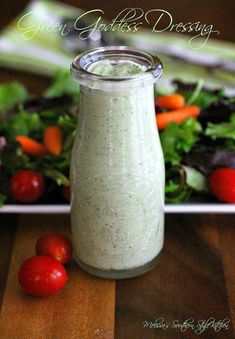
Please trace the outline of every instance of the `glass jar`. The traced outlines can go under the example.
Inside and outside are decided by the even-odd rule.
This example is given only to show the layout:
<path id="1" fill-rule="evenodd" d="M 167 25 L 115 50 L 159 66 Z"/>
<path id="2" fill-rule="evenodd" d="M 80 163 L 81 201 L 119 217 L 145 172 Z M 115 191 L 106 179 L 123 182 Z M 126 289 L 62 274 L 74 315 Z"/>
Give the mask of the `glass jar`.
<path id="1" fill-rule="evenodd" d="M 81 268 L 90 273 L 97 276 L 116 279 L 133 277 L 144 273 L 154 267 L 163 246 L 164 232 L 164 197 L 165 175 L 164 161 L 155 118 L 154 91 L 154 84 L 162 74 L 162 64 L 158 58 L 147 53 L 131 48 L 121 46 L 98 48 L 84 53 L 75 58 L 71 67 L 73 77 L 80 83 L 80 105 L 76 137 L 72 152 L 71 169 L 71 212 L 72 236 L 75 259 Z M 109 62 L 113 67 L 122 63 L 133 63 L 141 68 L 141 72 L 136 74 L 98 75 L 91 72 L 94 65 L 101 65 L 105 62 Z"/>

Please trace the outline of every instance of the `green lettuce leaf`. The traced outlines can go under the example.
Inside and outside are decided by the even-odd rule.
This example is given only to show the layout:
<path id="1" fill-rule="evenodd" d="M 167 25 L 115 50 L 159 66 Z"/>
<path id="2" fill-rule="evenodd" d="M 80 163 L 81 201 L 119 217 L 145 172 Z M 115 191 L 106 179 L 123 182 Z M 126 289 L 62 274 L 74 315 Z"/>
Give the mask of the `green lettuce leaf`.
<path id="1" fill-rule="evenodd" d="M 4 194 L 0 193 L 0 207 L 2 207 L 4 205 L 7 198 Z"/>
<path id="2" fill-rule="evenodd" d="M 184 96 L 186 101 L 187 105 L 196 105 L 203 109 L 210 105 L 224 95 L 224 90 L 222 89 L 218 89 L 214 90 L 204 87 L 204 81 L 203 79 L 199 79 L 196 83 L 186 83 L 177 80 L 172 82 L 177 86 L 177 87 L 176 91 Z"/>
<path id="3" fill-rule="evenodd" d="M 43 169 L 41 173 L 46 177 L 47 177 L 55 181 L 59 186 L 63 185 L 67 186 L 69 185 L 69 181 L 67 177 L 61 172 L 53 168 L 49 168 L 47 169 Z"/>
<path id="4" fill-rule="evenodd" d="M 193 105 L 197 105 L 198 106 L 202 109 L 210 105 L 214 102 L 218 100 L 218 98 L 222 96 L 223 95 L 223 91 L 221 89 L 221 91 L 217 93 L 203 90 L 202 90 L 193 98 L 191 95 L 191 99 L 189 95 L 188 97 L 187 104 Z"/>
<path id="5" fill-rule="evenodd" d="M 193 189 L 200 192 L 203 191 L 207 191 L 209 190 L 208 185 L 206 178 L 207 177 L 194 168 L 186 166 L 182 166 L 185 172 L 186 176 L 186 184 Z"/>
<path id="6" fill-rule="evenodd" d="M 76 129 L 77 123 L 77 116 L 67 115 L 69 114 L 62 114 L 64 115 L 60 115 L 58 119 L 58 124 L 64 131 L 71 132 L 71 131 Z"/>
<path id="7" fill-rule="evenodd" d="M 165 198 L 166 202 L 171 203 L 180 203 L 189 200 L 192 190 L 186 183 L 186 177 L 184 169 L 180 166 L 174 166 L 168 167 L 167 165 L 166 172 L 166 177 L 165 194 Z"/>
<path id="8" fill-rule="evenodd" d="M 226 139 L 230 139 L 235 140 L 235 113 L 231 116 L 230 121 L 231 122 L 226 122 L 218 124 L 208 123 L 208 125 L 205 131 L 205 135 L 209 136 L 210 137 L 214 140 L 223 138 Z"/>
<path id="9" fill-rule="evenodd" d="M 199 138 L 200 132 L 201 134 L 202 128 L 199 122 L 193 118 L 189 118 L 180 124 L 174 123 L 170 123 L 164 131 L 160 135 L 161 142 L 165 160 L 166 163 L 170 163 L 173 165 L 179 164 L 181 160 L 184 153 L 188 153 Z"/>
<path id="10" fill-rule="evenodd" d="M 13 81 L 13 82 L 6 83 L 0 85 L 0 112 L 11 109 L 16 103 L 24 101 L 28 97 L 28 93 L 24 86 L 18 82 L 17 81 Z"/>
<path id="11" fill-rule="evenodd" d="M 17 142 L 12 142 L 7 144 L 7 145 L 3 150 L 0 155 L 0 163 L 2 168 L 7 175 L 13 175 L 18 171 L 24 169 L 34 169 L 34 165 L 31 161 L 30 163 L 30 158 L 24 153 L 22 149 Z"/>
<path id="12" fill-rule="evenodd" d="M 65 71 L 61 69 L 56 74 L 52 84 L 45 92 L 44 95 L 49 98 L 61 96 L 65 94 L 72 96 L 74 100 L 74 104 L 79 102 L 79 84 L 74 81 L 70 72 L 66 71 Z"/>
<path id="13" fill-rule="evenodd" d="M 31 113 L 29 114 L 23 111 L 11 116 L 8 121 L 9 122 L 5 123 L 1 129 L 6 136 L 8 140 L 15 140 L 16 136 L 21 135 L 30 136 L 34 138 L 36 138 L 40 135 L 42 134 L 43 126 L 43 124 L 39 115 L 39 114 L 35 113 Z"/>

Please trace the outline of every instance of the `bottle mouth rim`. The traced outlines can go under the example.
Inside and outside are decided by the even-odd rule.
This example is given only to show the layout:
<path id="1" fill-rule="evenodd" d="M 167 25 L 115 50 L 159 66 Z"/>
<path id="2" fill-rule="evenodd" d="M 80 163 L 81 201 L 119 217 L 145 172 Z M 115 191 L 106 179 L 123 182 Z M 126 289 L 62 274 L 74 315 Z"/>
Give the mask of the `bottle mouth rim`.
<path id="1" fill-rule="evenodd" d="M 107 81 L 117 82 L 126 81 L 134 81 L 147 78 L 151 79 L 155 82 L 161 75 L 163 70 L 163 66 L 159 58 L 147 52 L 125 46 L 110 46 L 106 47 L 100 47 L 89 50 L 75 57 L 71 65 L 71 72 L 75 79 L 79 79 L 84 78 L 91 80 L 106 82 Z M 127 61 L 133 61 L 138 64 L 144 67 L 143 72 L 122 76 L 104 75 L 100 75 L 90 72 L 89 69 L 92 64 L 98 61 L 113 59 L 116 58 L 121 58 Z"/>

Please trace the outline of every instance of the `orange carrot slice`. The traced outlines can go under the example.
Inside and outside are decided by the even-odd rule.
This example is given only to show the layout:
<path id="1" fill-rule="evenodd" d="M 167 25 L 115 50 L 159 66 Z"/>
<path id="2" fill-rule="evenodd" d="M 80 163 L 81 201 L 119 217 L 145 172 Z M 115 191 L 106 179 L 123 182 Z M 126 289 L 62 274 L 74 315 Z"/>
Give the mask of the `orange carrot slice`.
<path id="1" fill-rule="evenodd" d="M 156 104 L 163 108 L 175 110 L 175 109 L 179 109 L 185 106 L 185 99 L 182 95 L 175 93 L 175 94 L 164 96 L 160 96 L 156 98 Z"/>
<path id="2" fill-rule="evenodd" d="M 49 153 L 50 153 L 57 156 L 58 155 L 61 153 L 62 149 L 63 134 L 61 130 L 58 126 L 49 126 L 49 127 L 45 129 L 43 138 L 45 147 Z"/>
<path id="3" fill-rule="evenodd" d="M 17 136 L 15 140 L 20 143 L 21 146 L 24 152 L 29 155 L 34 156 L 41 155 L 45 153 L 45 151 L 46 151 L 44 146 L 35 140 L 26 136 L 20 135 L 18 136 Z"/>
<path id="4" fill-rule="evenodd" d="M 157 123 L 159 131 L 160 130 L 166 128 L 169 123 L 172 122 L 182 123 L 185 119 L 190 117 L 197 118 L 200 113 L 200 108 L 197 106 L 193 105 L 191 106 L 187 106 L 181 109 L 168 112 L 158 113 L 156 116 Z"/>

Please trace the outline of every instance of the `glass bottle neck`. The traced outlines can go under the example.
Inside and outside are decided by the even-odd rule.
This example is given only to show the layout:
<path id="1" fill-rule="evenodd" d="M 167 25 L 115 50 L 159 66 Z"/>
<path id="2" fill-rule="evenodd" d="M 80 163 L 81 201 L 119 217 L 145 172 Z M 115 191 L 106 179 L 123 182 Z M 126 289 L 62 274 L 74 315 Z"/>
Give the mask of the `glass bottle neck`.
<path id="1" fill-rule="evenodd" d="M 159 59 L 151 54 L 134 49 L 123 46 L 115 47 L 104 47 L 95 49 L 84 53 L 75 58 L 71 66 L 71 70 L 74 77 L 80 84 L 94 89 L 107 91 L 111 90 L 116 91 L 124 90 L 129 87 L 133 88 L 152 83 L 152 84 L 158 80 L 162 73 L 163 68 Z M 97 74 L 97 68 L 96 70 L 96 74 L 91 72 L 99 65 L 103 63 L 107 67 Z"/>

